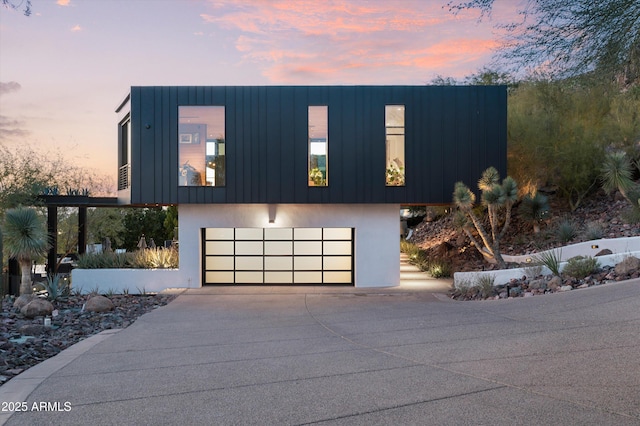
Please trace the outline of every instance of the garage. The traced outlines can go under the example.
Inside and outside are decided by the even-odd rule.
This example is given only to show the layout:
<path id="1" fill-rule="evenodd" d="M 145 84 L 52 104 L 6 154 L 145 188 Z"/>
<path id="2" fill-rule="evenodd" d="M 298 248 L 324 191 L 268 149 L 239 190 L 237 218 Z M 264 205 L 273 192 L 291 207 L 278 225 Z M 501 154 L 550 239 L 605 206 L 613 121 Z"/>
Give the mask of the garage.
<path id="1" fill-rule="evenodd" d="M 311 284 L 315 285 L 354 284 L 353 250 L 354 246 L 354 228 L 202 228 L 203 275 L 202 280 L 204 285 L 245 284 L 260 285 L 258 284 Z"/>

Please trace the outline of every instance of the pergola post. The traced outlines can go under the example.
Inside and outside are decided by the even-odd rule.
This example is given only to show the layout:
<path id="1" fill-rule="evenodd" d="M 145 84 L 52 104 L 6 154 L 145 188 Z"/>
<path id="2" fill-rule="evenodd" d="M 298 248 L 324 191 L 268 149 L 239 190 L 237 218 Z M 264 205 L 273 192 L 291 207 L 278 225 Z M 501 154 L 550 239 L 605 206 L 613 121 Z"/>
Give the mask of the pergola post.
<path id="1" fill-rule="evenodd" d="M 87 207 L 79 207 L 78 214 L 78 254 L 80 255 L 86 253 L 87 229 Z"/>
<path id="2" fill-rule="evenodd" d="M 57 237 L 58 233 L 57 228 L 57 206 L 53 205 L 47 206 L 47 226 L 50 242 L 50 248 L 48 253 L 46 270 L 48 274 L 55 274 L 57 271 Z"/>

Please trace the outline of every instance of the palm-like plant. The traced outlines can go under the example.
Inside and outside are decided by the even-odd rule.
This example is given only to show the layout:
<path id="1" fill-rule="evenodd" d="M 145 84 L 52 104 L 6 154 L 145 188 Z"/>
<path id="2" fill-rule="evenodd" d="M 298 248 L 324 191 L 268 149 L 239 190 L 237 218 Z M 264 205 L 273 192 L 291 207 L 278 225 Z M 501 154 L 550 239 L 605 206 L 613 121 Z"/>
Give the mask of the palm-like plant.
<path id="1" fill-rule="evenodd" d="M 548 198 L 536 191 L 534 195 L 528 194 L 523 198 L 519 208 L 519 212 L 523 219 L 533 224 L 534 233 L 538 234 L 540 231 L 540 227 L 539 222 L 547 216 L 550 208 L 548 202 Z"/>
<path id="2" fill-rule="evenodd" d="M 34 209 L 30 208 L 18 207 L 19 208 L 10 209 L 5 212 L 5 217 L 3 233 L 4 237 L 4 246 L 9 257 L 15 257 L 18 261 L 21 267 L 21 279 L 20 294 L 32 294 L 31 267 L 32 259 L 45 255 L 49 246 L 47 232 L 41 218 Z"/>
<path id="3" fill-rule="evenodd" d="M 472 191 L 462 182 L 457 182 L 454 187 L 453 200 L 457 207 L 471 220 L 481 239 L 483 244 L 479 243 L 471 232 L 469 226 L 463 226 L 463 230 L 472 241 L 481 254 L 486 258 L 495 260 L 499 267 L 503 268 L 507 267 L 500 253 L 499 243 L 510 223 L 512 206 L 518 200 L 518 189 L 515 180 L 507 176 L 500 185 L 500 177 L 498 172 L 495 168 L 491 167 L 484 171 L 477 184 L 482 193 L 481 200 L 487 211 L 491 228 L 491 237 L 486 231 L 482 223 L 473 210 L 476 197 Z M 504 219 L 502 224 L 498 213 L 504 210 Z"/>
<path id="4" fill-rule="evenodd" d="M 638 185 L 632 180 L 633 171 L 632 164 L 624 152 L 614 152 L 606 155 L 601 171 L 601 177 L 603 189 L 608 193 L 618 190 L 625 199 L 635 208 L 639 208 L 638 191 Z"/>

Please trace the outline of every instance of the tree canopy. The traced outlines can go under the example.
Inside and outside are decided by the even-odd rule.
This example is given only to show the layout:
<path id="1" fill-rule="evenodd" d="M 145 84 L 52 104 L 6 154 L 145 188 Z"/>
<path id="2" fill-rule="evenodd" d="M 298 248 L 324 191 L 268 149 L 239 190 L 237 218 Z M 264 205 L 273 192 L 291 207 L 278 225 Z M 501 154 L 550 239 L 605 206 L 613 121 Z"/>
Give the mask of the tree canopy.
<path id="1" fill-rule="evenodd" d="M 604 76 L 614 78 L 623 86 L 637 81 L 640 77 L 640 2 L 636 0 L 603 0 L 599 1 L 585 0 L 523 0 L 519 11 L 520 21 L 499 25 L 507 31 L 501 47 L 498 51 L 498 59 L 514 70 L 524 67 L 558 77 L 568 77 L 595 71 Z M 482 0 L 458 1 L 454 0 L 447 3 L 449 10 L 455 13 L 468 9 L 480 9 L 480 19 L 490 17 L 494 6 L 494 0 Z"/>

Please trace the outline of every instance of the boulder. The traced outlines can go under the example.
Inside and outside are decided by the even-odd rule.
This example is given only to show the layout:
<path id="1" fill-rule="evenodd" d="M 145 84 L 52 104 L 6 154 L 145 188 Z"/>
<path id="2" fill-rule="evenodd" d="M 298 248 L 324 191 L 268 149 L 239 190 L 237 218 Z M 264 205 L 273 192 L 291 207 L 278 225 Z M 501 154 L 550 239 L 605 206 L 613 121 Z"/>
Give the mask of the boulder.
<path id="1" fill-rule="evenodd" d="M 35 298 L 21 308 L 20 313 L 28 318 L 34 318 L 40 316 L 46 316 L 51 315 L 54 308 L 52 304 L 47 300 L 39 298 Z"/>
<path id="2" fill-rule="evenodd" d="M 20 310 L 26 305 L 33 300 L 37 298 L 38 297 L 32 294 L 24 294 L 26 295 L 21 295 L 17 298 L 15 300 L 13 304 L 14 309 L 18 311 Z"/>
<path id="3" fill-rule="evenodd" d="M 110 299 L 101 295 L 97 295 L 92 297 L 86 302 L 85 306 L 85 310 L 92 312 L 105 312 L 113 310 L 114 306 Z"/>
<path id="4" fill-rule="evenodd" d="M 602 250 L 601 250 L 597 253 L 596 253 L 594 257 L 602 256 L 606 255 L 610 255 L 614 253 L 609 249 L 604 249 Z"/>
<path id="5" fill-rule="evenodd" d="M 640 259 L 632 256 L 629 256 L 615 266 L 615 270 L 616 274 L 624 276 L 631 275 L 640 268 Z"/>
<path id="6" fill-rule="evenodd" d="M 535 280 L 531 280 L 529 284 L 529 288 L 533 290 L 545 290 L 547 287 L 547 282 L 543 279 L 537 279 Z"/>
<path id="7" fill-rule="evenodd" d="M 561 278 L 557 276 L 553 276 L 549 281 L 547 286 L 549 290 L 555 291 L 562 286 L 562 280 Z"/>

